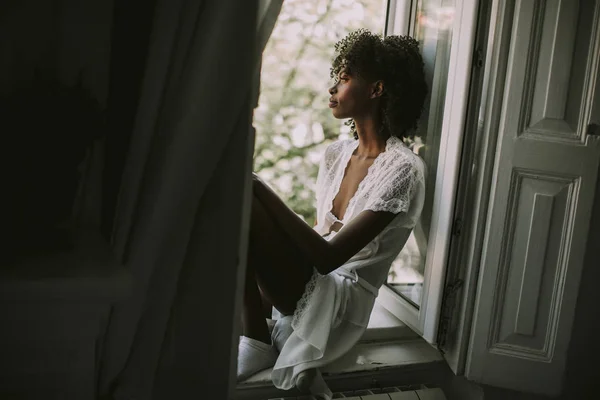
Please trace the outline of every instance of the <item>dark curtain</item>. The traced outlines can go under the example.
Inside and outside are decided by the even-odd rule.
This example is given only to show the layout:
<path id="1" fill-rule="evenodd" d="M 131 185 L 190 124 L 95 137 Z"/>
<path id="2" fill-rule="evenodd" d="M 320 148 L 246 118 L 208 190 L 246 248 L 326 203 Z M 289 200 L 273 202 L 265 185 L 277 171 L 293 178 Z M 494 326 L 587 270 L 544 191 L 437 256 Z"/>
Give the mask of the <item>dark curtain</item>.
<path id="1" fill-rule="evenodd" d="M 136 7 L 122 9 L 114 31 L 115 57 L 111 83 L 113 131 L 107 161 L 112 164 L 106 179 L 105 232 L 111 232 L 115 251 L 133 276 L 132 296 L 113 308 L 106 335 L 100 372 L 100 394 L 118 399 L 206 398 L 206 393 L 217 393 L 218 398 L 229 398 L 235 387 L 235 366 L 244 273 L 254 132 L 251 125 L 252 110 L 256 102 L 260 55 L 281 6 L 281 0 L 266 2 L 258 18 L 259 0 L 231 2 L 187 0 L 157 0 L 153 3 L 135 2 Z M 131 55 L 132 65 L 125 65 L 135 43 L 141 45 Z M 126 27 L 129 20 L 140 32 L 133 34 Z"/>
<path id="2" fill-rule="evenodd" d="M 148 50 L 156 0 L 134 0 L 126 2 L 115 2 L 113 14 L 113 22 L 111 36 L 111 44 L 109 86 L 107 106 L 107 117 L 108 131 L 106 139 L 102 197 L 101 227 L 103 235 L 109 240 L 112 233 L 119 190 L 121 185 L 123 172 L 135 121 L 136 112 L 139 102 L 142 83 L 148 54 Z"/>

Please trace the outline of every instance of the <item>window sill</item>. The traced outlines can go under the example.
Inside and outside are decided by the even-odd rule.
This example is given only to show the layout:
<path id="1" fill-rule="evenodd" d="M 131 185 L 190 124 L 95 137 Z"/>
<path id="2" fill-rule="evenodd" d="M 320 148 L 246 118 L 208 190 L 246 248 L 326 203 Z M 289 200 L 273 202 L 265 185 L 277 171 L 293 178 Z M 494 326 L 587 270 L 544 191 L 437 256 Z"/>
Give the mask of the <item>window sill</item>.
<path id="1" fill-rule="evenodd" d="M 32 256 L 18 260 L 3 266 L 0 272 L 0 292 L 5 300 L 9 299 L 19 301 L 36 299 L 44 302 L 52 300 L 64 300 L 77 302 L 86 301 L 101 301 L 112 303 L 122 299 L 130 294 L 132 281 L 129 271 L 115 260 L 111 247 L 102 237 L 99 233 L 93 230 L 80 230 L 74 236 L 75 242 L 72 250 L 37 256 Z"/>
<path id="2" fill-rule="evenodd" d="M 330 364 L 321 370 L 325 377 L 357 372 L 372 371 L 386 368 L 442 361 L 443 359 L 439 352 L 421 338 L 413 339 L 373 343 L 360 343 L 344 356 Z M 271 375 L 272 369 L 267 369 L 256 374 L 238 385 L 238 388 L 247 388 L 266 384 L 271 385 Z"/>
<path id="3" fill-rule="evenodd" d="M 439 352 L 421 338 L 414 338 L 385 342 L 360 343 L 347 354 L 321 370 L 325 380 L 333 391 L 338 391 L 369 387 L 375 380 L 387 386 L 412 384 L 419 380 L 421 375 L 430 376 L 423 372 L 437 365 L 443 365 L 443 358 Z M 238 384 L 236 400 L 275 398 L 279 396 L 292 394 L 274 388 L 271 381 L 271 368 L 257 374 L 243 382 Z"/>
<path id="4" fill-rule="evenodd" d="M 366 342 L 408 339 L 413 338 L 418 338 L 419 336 L 408 326 L 390 312 L 377 299 L 370 318 L 367 330 L 366 330 L 361 339 L 361 343 Z"/>
<path id="5" fill-rule="evenodd" d="M 405 324 L 384 308 L 380 303 L 376 301 L 368 327 L 359 344 L 347 354 L 321 370 L 327 382 L 347 378 L 354 379 L 359 375 L 369 374 L 375 371 L 387 371 L 421 366 L 442 361 L 442 357 L 437 350 L 427 343 Z M 238 385 L 238 394 L 245 393 L 240 398 L 255 398 L 256 392 L 261 390 L 271 393 L 277 393 L 271 382 L 271 368 L 258 373 Z"/>

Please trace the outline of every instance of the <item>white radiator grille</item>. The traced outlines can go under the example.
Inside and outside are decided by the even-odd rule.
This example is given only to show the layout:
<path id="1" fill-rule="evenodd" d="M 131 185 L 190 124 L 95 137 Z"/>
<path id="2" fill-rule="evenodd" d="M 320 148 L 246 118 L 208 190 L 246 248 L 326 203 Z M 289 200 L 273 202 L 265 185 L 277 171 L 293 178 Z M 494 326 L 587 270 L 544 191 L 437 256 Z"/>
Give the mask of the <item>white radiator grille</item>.
<path id="1" fill-rule="evenodd" d="M 338 393 L 334 393 L 333 399 L 357 400 L 447 400 L 442 390 L 438 388 L 424 388 L 390 387 L 391 388 L 349 391 Z M 268 400 L 316 400 L 316 397 L 310 396 L 300 396 L 280 398 L 273 398 Z"/>

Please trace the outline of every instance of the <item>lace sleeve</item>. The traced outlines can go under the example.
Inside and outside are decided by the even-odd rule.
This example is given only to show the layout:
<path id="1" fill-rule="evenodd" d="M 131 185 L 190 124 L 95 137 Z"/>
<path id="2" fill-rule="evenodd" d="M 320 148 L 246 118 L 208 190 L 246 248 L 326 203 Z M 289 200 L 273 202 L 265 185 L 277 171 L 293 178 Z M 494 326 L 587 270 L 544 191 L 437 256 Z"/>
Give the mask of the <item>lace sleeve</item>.
<path id="1" fill-rule="evenodd" d="M 389 177 L 376 193 L 373 193 L 366 204 L 365 209 L 376 211 L 385 211 L 397 214 L 401 212 L 408 212 L 411 201 L 414 196 L 419 183 L 423 178 L 423 172 L 413 160 L 404 160 L 395 170 L 392 176 Z"/>

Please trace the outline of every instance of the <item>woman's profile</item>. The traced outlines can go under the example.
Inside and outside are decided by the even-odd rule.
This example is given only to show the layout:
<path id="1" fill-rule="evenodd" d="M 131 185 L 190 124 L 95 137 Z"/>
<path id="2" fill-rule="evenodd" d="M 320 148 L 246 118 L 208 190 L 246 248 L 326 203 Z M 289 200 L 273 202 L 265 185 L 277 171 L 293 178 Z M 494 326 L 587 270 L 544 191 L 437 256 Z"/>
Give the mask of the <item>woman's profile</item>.
<path id="1" fill-rule="evenodd" d="M 355 345 L 366 329 L 379 288 L 385 283 L 390 266 L 404 246 L 421 213 L 424 194 L 424 163 L 404 143 L 414 129 L 421 114 L 427 90 L 418 42 L 407 36 L 380 37 L 365 30 L 357 30 L 335 44 L 335 56 L 330 73 L 335 82 L 329 89 L 331 112 L 336 119 L 348 119 L 354 139 L 340 140 L 329 145 L 320 163 L 316 188 L 317 223 L 311 228 L 283 203 L 271 189 L 254 174 L 252 207 L 246 280 L 242 321 L 244 335 L 240 338 L 238 358 L 238 381 L 264 369 L 273 366 L 272 379 L 276 387 L 284 389 L 298 388 L 315 392 L 322 379 L 317 369 L 343 355 Z M 270 333 L 263 310 L 272 306 L 282 315 Z"/>

